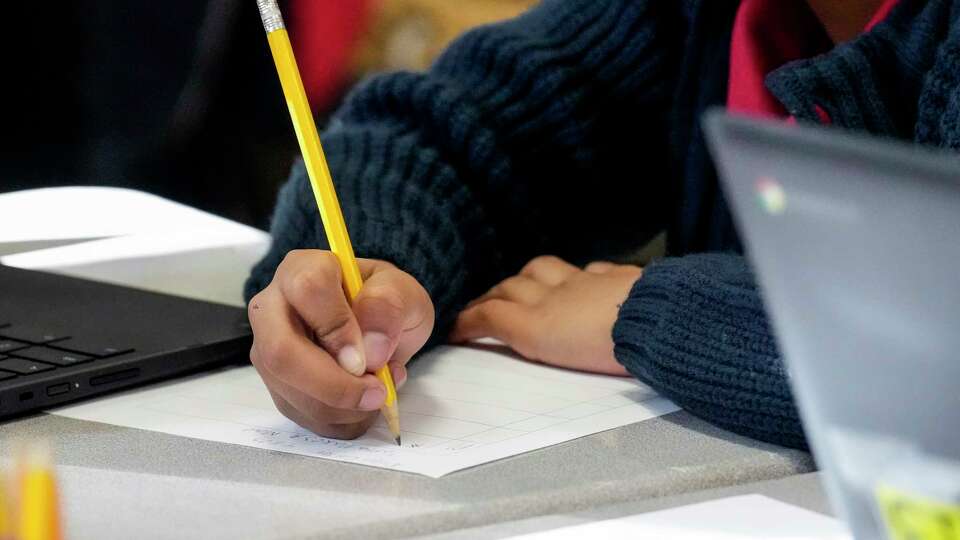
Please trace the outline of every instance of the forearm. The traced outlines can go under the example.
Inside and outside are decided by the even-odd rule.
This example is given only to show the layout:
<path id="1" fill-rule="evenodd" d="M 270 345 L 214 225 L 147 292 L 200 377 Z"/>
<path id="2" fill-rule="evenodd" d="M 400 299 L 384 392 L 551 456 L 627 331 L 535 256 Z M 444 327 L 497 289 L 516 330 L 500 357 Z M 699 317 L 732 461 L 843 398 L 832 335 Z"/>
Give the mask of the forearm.
<path id="1" fill-rule="evenodd" d="M 647 268 L 622 307 L 614 331 L 615 353 L 618 360 L 629 372 L 690 412 L 726 429 L 758 439 L 794 447 L 805 447 L 806 443 L 788 383 L 788 378 L 766 319 L 762 303 L 745 260 L 737 255 L 710 254 L 668 259 Z"/>

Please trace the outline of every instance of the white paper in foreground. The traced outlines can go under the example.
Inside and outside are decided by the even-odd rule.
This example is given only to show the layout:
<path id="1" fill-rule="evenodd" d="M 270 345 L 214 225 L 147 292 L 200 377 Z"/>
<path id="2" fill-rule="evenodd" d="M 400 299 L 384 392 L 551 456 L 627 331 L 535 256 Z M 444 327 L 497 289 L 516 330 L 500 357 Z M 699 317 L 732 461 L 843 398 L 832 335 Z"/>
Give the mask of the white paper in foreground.
<path id="1" fill-rule="evenodd" d="M 62 416 L 196 438 L 422 474 L 433 477 L 659 416 L 679 409 L 674 404 L 633 379 L 577 373 L 530 363 L 485 348 L 442 347 L 411 364 L 408 381 L 400 393 L 403 447 L 396 446 L 382 420 L 363 437 L 352 442 L 322 438 L 296 426 L 277 412 L 264 386 L 252 366 L 223 371 L 52 411 Z"/>
<path id="2" fill-rule="evenodd" d="M 514 537 L 510 540 L 578 540 L 586 538 L 645 540 L 853 540 L 843 523 L 836 519 L 777 501 L 761 495 L 745 495 L 622 518 L 594 522 Z"/>

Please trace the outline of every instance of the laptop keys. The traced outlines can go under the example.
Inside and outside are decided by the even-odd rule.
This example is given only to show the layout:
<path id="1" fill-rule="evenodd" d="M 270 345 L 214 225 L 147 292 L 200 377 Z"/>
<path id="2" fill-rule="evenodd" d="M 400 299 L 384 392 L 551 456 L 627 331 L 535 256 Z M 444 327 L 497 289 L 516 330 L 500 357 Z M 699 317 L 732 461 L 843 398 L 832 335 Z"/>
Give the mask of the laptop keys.
<path id="1" fill-rule="evenodd" d="M 135 351 L 135 349 L 93 339 L 74 338 L 37 327 L 21 325 L 0 325 L 0 380 L 5 380 L 21 375 L 29 375 L 82 364 L 103 358 L 111 357 Z"/>
<path id="2" fill-rule="evenodd" d="M 8 358 L 0 361 L 0 371 L 6 371 L 22 375 L 27 375 L 53 370 L 55 366 L 29 360 L 16 358 Z"/>
<path id="3" fill-rule="evenodd" d="M 101 358 L 132 352 L 135 349 L 116 344 L 105 343 L 83 338 L 73 338 L 50 344 L 50 346 L 63 350 Z"/>
<path id="4" fill-rule="evenodd" d="M 32 346 L 28 343 L 2 338 L 0 338 L 0 354 L 4 353 L 8 353 L 17 350 Z"/>
<path id="5" fill-rule="evenodd" d="M 37 361 L 63 367 L 67 367 L 95 360 L 89 356 L 76 353 L 63 351 L 46 347 L 31 347 L 26 349 L 20 349 L 10 354 L 14 357 L 29 360 Z"/>
<path id="6" fill-rule="evenodd" d="M 40 328 L 34 328 L 18 325 L 14 325 L 4 328 L 0 328 L 0 338 L 4 338 L 16 341 L 32 343 L 33 344 L 43 344 L 65 339 L 70 336 Z"/>

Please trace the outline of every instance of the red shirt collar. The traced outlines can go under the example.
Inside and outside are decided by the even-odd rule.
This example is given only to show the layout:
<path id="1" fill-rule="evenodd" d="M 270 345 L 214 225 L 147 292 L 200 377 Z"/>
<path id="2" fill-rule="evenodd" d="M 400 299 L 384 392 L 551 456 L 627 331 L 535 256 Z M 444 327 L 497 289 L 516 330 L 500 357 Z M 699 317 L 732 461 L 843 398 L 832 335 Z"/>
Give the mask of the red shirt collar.
<path id="1" fill-rule="evenodd" d="M 816 17 L 803 0 L 743 0 L 737 13 L 732 34 L 727 106 L 729 111 L 762 117 L 785 118 L 789 116 L 785 108 L 767 89 L 764 82 L 767 74 L 789 62 L 812 57 L 828 52 L 834 45 Z M 886 0 L 876 12 L 863 31 L 868 32 L 885 19 L 899 0 Z M 822 113 L 821 118 L 828 123 L 829 119 Z"/>

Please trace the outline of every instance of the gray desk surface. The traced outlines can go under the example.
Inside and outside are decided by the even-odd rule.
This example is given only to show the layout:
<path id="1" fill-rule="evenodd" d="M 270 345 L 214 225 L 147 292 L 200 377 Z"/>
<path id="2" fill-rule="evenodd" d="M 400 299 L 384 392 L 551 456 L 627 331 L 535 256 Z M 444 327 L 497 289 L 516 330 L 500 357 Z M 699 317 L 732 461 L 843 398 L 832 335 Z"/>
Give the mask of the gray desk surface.
<path id="1" fill-rule="evenodd" d="M 71 538 L 179 538 L 186 530 L 205 538 L 391 538 L 428 534 L 550 514 L 575 512 L 615 504 L 776 478 L 810 470 L 813 464 L 807 454 L 759 444 L 725 433 L 683 412 L 599 434 L 436 479 L 309 458 L 44 415 L 5 424 L 0 442 L 0 455 L 9 456 L 9 440 L 38 437 L 50 441 L 59 461 L 66 517 Z"/>
<path id="2" fill-rule="evenodd" d="M 681 411 L 661 418 L 590 436 L 549 448 L 434 479 L 408 474 L 44 415 L 35 416 L 0 425 L 0 466 L 9 465 L 10 441 L 38 437 L 50 441 L 59 462 L 66 522 L 70 538 L 390 538 L 424 535 L 553 514 L 570 513 L 618 504 L 784 477 L 812 470 L 813 462 L 807 453 L 761 444 L 722 431 Z M 173 265 L 153 265 L 149 282 L 140 283 L 128 267 L 119 278 L 104 266 L 72 269 L 70 273 L 187 294 L 166 284 L 179 282 L 156 273 Z M 217 284 L 225 291 L 238 291 L 251 260 L 222 260 L 225 278 Z"/>
<path id="3" fill-rule="evenodd" d="M 734 496 L 750 494 L 761 494 L 780 501 L 823 514 L 833 515 L 820 481 L 820 473 L 809 473 L 779 479 L 722 488 L 700 491 L 681 495 L 635 501 L 568 514 L 544 516 L 420 537 L 419 540 L 447 540 L 502 539 L 517 535 L 528 534 L 600 520 L 617 518 Z"/>

